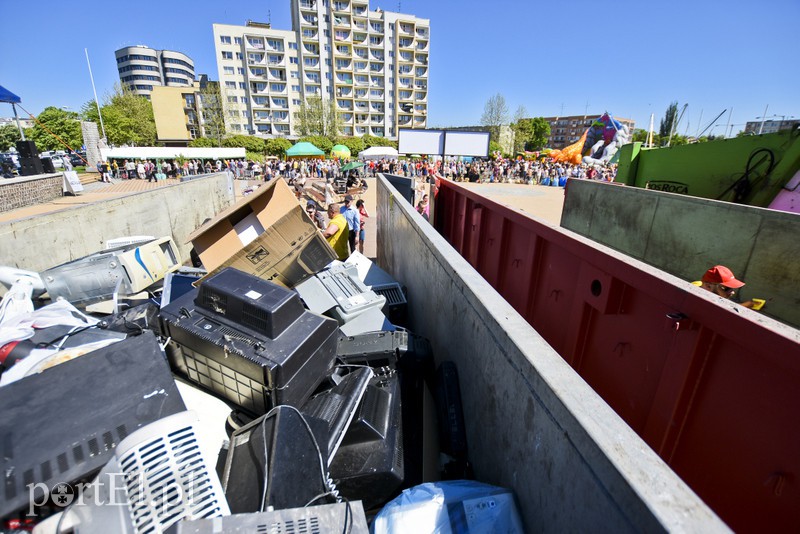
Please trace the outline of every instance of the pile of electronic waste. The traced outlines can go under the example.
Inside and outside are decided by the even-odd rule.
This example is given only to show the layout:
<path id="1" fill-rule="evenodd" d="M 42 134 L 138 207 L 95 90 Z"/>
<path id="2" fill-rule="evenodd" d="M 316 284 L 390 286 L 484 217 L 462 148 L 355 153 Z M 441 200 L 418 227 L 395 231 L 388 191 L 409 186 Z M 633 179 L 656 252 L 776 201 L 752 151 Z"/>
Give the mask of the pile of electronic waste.
<path id="1" fill-rule="evenodd" d="M 408 322 L 406 297 L 400 283 L 357 252 L 345 262 L 335 261 L 289 288 L 229 266 L 208 274 L 203 268 L 181 267 L 177 249 L 169 238 L 123 244 L 40 273 L 5 269 L 0 275 L 11 287 L 0 305 L 0 399 L 4 407 L 0 433 L 3 437 L 2 529 L 41 532 L 367 532 L 371 521 L 374 531 L 401 531 L 400 524 L 419 532 L 421 527 L 401 511 L 420 509 L 419 496 L 442 509 L 445 519 L 454 507 L 431 492 L 431 481 L 470 478 L 456 369 L 447 361 L 435 369 L 430 342 L 406 329 Z M 476 530 L 498 522 L 520 528 L 510 492 L 473 482 L 460 508 L 461 521 Z M 224 425 L 228 439 L 215 445 L 220 452 L 215 465 L 200 449 L 202 413 L 188 410 L 175 379 L 226 402 L 231 414 L 214 424 Z M 51 303 L 37 308 L 32 304 L 49 295 Z"/>

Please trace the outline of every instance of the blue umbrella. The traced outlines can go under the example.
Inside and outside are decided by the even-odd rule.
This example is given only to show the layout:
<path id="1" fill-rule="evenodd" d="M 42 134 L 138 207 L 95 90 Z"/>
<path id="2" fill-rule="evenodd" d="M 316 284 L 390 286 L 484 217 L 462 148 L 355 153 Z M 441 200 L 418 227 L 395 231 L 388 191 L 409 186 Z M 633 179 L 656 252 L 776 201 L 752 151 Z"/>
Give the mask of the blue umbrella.
<path id="1" fill-rule="evenodd" d="M 22 140 L 26 140 L 18 118 L 15 105 L 21 102 L 21 98 L 8 90 L 2 86 L 0 86 L 0 102 L 4 102 L 11 103 L 12 107 L 17 124 Z"/>

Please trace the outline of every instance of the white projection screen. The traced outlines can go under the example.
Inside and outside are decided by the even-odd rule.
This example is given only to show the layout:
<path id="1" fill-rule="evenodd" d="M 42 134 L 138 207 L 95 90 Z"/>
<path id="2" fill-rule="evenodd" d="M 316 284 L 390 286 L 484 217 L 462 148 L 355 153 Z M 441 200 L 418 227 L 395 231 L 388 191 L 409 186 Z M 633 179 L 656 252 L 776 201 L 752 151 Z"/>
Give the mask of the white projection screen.
<path id="1" fill-rule="evenodd" d="M 471 132 L 463 131 L 447 131 L 445 138 L 444 155 L 451 156 L 462 156 L 487 157 L 489 152 L 489 147 L 490 133 L 475 131 Z"/>
<path id="2" fill-rule="evenodd" d="M 413 154 L 426 155 L 441 155 L 444 147 L 444 136 L 445 132 L 441 130 L 400 129 L 398 139 L 398 152 L 407 155 Z"/>

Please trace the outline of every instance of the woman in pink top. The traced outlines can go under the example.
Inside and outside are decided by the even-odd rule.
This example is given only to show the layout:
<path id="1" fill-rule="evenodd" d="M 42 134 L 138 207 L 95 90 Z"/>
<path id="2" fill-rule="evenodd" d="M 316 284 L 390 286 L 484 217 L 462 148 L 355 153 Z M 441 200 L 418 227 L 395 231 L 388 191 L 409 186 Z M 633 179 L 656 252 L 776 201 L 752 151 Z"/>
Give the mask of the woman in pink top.
<path id="1" fill-rule="evenodd" d="M 359 199 L 356 203 L 356 207 L 359 213 L 360 219 L 360 223 L 358 245 L 358 249 L 360 253 L 364 254 L 365 223 L 366 218 L 368 218 L 369 214 L 365 207 L 363 199 Z"/>

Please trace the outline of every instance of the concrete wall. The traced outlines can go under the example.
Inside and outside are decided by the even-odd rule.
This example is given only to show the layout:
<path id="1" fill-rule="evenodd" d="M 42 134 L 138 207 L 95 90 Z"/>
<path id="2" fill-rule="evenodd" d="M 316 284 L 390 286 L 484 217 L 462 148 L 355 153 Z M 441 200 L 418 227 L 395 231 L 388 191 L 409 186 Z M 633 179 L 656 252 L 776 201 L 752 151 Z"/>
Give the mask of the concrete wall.
<path id="1" fill-rule="evenodd" d="M 470 457 L 478 480 L 514 489 L 527 532 L 603 531 L 608 532 L 674 531 L 711 532 L 727 530 L 725 525 L 602 400 L 510 305 L 382 178 L 377 179 L 377 263 L 407 287 L 413 330 L 431 340 L 437 361 L 452 360 L 458 366 Z"/>
<path id="2" fill-rule="evenodd" d="M 620 251 L 689 282 L 700 279 L 708 268 L 717 264 L 727 265 L 746 285 L 738 293 L 738 298 L 745 301 L 755 297 L 768 300 L 761 313 L 800 328 L 800 257 L 797 238 L 800 227 L 800 215 L 761 208 L 643 189 L 582 180 L 571 180 L 566 194 L 561 226 Z"/>
<path id="3" fill-rule="evenodd" d="M 232 204 L 234 198 L 232 184 L 225 172 L 187 182 L 119 198 L 95 202 L 56 212 L 0 224 L 0 264 L 38 272 L 103 249 L 108 239 L 133 235 L 171 236 L 178 246 L 183 261 L 188 260 L 190 247 L 185 242 L 188 235 L 209 218 Z"/>
<path id="4" fill-rule="evenodd" d="M 63 177 L 61 173 L 4 179 L 0 180 L 0 212 L 8 211 L 37 204 L 48 202 L 62 196 L 63 182 Z"/>

